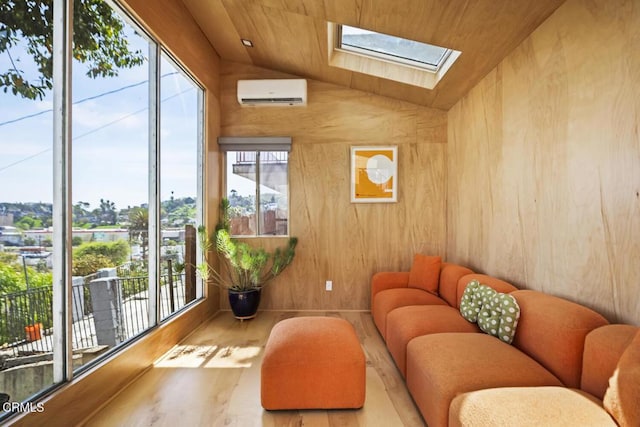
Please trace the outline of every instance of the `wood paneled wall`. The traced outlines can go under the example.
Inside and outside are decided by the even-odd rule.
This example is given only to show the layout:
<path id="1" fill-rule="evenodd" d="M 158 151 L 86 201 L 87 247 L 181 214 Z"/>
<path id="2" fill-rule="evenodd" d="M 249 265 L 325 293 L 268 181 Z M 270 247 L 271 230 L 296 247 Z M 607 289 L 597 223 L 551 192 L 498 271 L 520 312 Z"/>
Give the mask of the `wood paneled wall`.
<path id="1" fill-rule="evenodd" d="M 640 9 L 634 0 L 569 0 L 545 22 L 448 113 L 448 212 L 447 254 L 450 259 L 511 281 L 518 286 L 547 292 L 577 301 L 596 309 L 613 321 L 640 323 L 640 133 Z"/>
<path id="2" fill-rule="evenodd" d="M 378 271 L 409 270 L 414 253 L 445 254 L 445 237 L 446 113 L 441 111 L 308 79 L 308 105 L 304 107 L 241 107 L 236 100 L 236 83 L 238 79 L 292 77 L 248 65 L 223 61 L 221 79 L 222 112 L 221 117 L 221 135 L 226 136 L 290 136 L 294 139 L 289 168 L 290 190 L 290 232 L 299 238 L 296 258 L 290 268 L 265 289 L 260 309 L 368 310 L 369 306 L 371 276 Z M 350 146 L 398 144 L 399 170 L 399 198 L 397 203 L 363 204 L 350 204 Z M 251 242 L 271 247 L 286 243 L 282 238 L 259 238 Z M 333 291 L 325 292 L 325 280 L 333 280 Z"/>

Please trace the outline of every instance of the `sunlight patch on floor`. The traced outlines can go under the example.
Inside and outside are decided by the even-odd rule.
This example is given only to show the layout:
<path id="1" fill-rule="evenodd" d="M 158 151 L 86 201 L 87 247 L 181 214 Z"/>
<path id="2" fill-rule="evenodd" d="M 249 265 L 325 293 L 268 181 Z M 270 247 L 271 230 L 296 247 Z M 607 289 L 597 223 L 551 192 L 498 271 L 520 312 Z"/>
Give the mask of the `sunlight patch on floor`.
<path id="1" fill-rule="evenodd" d="M 177 345 L 161 359 L 154 364 L 154 368 L 250 368 L 261 351 L 261 347 L 255 346 L 228 346 L 206 345 Z"/>

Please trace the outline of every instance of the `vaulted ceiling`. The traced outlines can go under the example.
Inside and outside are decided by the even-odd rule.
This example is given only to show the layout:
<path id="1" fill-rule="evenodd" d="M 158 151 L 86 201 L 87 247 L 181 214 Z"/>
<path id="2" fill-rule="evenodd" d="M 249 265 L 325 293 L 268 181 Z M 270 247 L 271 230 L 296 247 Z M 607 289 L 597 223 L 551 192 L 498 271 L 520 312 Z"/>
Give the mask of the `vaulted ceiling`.
<path id="1" fill-rule="evenodd" d="M 492 69 L 514 48 L 559 7 L 565 0 L 299 0 L 182 0 L 222 59 L 250 64 L 299 76 L 332 83 L 436 108 L 447 110 Z M 328 46 L 327 21 L 354 26 L 458 50 L 463 53 L 435 88 L 431 90 L 330 66 L 328 62 Z M 240 38 L 252 40 L 254 47 L 249 48 L 242 45 Z"/>

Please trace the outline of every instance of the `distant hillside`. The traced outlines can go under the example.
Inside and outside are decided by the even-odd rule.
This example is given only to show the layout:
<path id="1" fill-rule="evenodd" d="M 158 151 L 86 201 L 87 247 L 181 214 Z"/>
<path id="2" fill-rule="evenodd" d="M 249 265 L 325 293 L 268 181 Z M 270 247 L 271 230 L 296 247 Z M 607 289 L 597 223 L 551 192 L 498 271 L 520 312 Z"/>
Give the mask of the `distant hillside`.
<path id="1" fill-rule="evenodd" d="M 100 206 L 92 209 L 88 203 L 78 202 L 73 205 L 73 226 L 91 228 L 108 225 L 125 224 L 129 222 L 129 212 L 133 209 L 142 209 L 146 211 L 149 205 L 145 204 L 139 206 L 117 209 L 114 203 L 102 198 Z M 32 202 L 24 203 L 14 203 L 0 202 L 0 215 L 13 214 L 13 224 L 24 229 L 46 227 L 52 226 L 53 208 L 51 203 Z M 177 198 L 173 198 L 161 202 L 161 218 L 164 226 L 179 227 L 185 224 L 193 223 L 196 215 L 196 199 L 192 197 Z"/>
<path id="2" fill-rule="evenodd" d="M 0 214 L 13 214 L 14 218 L 14 221 L 18 221 L 22 218 L 26 216 L 42 220 L 51 219 L 53 212 L 53 207 L 51 203 L 32 202 L 28 203 L 10 203 L 0 202 Z"/>

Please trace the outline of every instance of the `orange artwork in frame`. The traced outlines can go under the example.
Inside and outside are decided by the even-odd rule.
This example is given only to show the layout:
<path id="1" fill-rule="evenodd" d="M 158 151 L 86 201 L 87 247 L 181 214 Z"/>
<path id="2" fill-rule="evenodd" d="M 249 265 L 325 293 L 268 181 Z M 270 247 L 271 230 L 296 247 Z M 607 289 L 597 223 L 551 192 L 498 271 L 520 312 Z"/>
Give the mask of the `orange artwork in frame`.
<path id="1" fill-rule="evenodd" d="M 351 202 L 358 203 L 393 202 L 397 202 L 397 146 L 351 146 Z"/>

